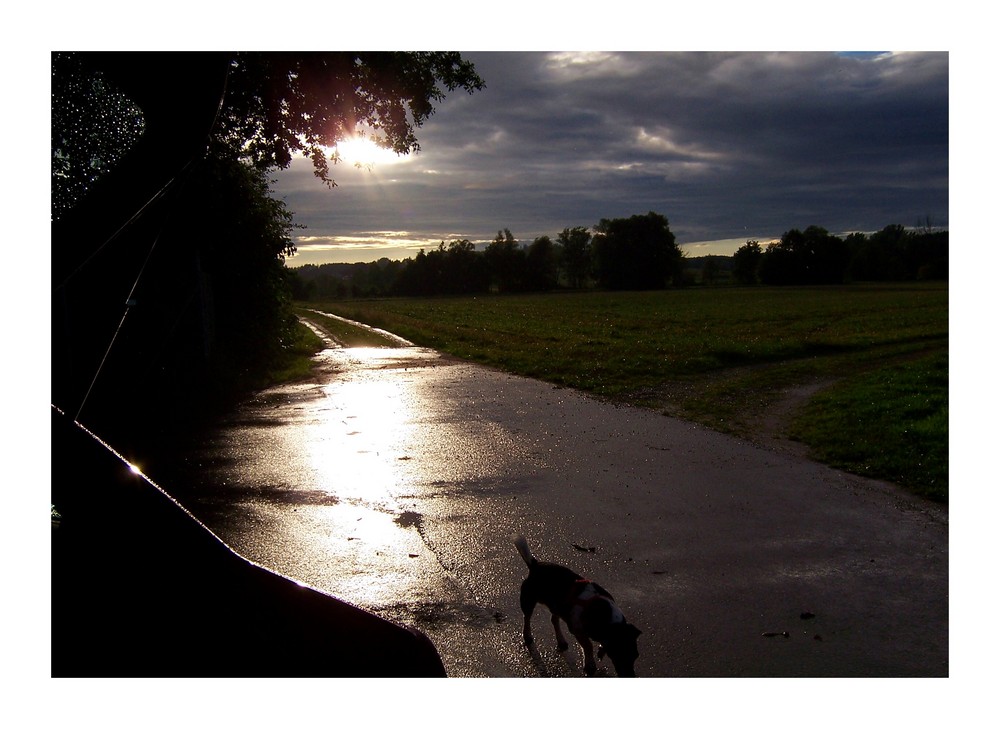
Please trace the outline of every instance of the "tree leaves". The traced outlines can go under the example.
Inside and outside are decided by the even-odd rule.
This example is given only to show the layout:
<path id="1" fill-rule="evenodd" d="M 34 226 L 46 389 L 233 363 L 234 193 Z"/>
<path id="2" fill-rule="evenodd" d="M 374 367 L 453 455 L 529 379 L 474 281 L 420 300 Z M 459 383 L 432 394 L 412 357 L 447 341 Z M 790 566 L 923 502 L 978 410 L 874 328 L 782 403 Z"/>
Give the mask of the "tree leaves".
<path id="1" fill-rule="evenodd" d="M 297 52 L 293 53 L 249 52 L 235 54 L 228 80 L 226 98 L 215 137 L 259 169 L 286 168 L 298 152 L 312 159 L 315 175 L 331 187 L 335 185 L 330 169 L 331 156 L 327 150 L 362 127 L 370 130 L 373 141 L 402 155 L 420 150 L 415 131 L 434 111 L 434 104 L 446 96 L 440 85 L 450 91 L 461 87 L 471 93 L 486 86 L 470 63 L 454 52 Z"/>

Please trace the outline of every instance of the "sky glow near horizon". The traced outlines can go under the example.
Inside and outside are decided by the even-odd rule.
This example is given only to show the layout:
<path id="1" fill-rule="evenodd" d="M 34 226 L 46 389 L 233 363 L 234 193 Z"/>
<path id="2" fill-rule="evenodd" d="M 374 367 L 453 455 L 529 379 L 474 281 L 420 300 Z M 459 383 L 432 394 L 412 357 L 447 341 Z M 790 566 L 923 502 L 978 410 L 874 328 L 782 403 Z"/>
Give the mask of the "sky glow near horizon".
<path id="1" fill-rule="evenodd" d="M 747 240 L 771 241 L 790 229 L 818 225 L 836 234 L 877 230 L 889 224 L 948 226 L 949 179 L 948 156 L 948 53 L 587 52 L 583 53 L 465 52 L 487 85 L 481 92 L 452 91 L 417 133 L 421 151 L 403 158 L 383 149 L 369 161 L 345 144 L 344 161 L 331 167 L 337 186 L 331 191 L 317 181 L 305 157 L 275 175 L 274 194 L 286 202 L 303 228 L 292 235 L 299 252 L 287 265 L 402 259 L 461 238 L 483 247 L 506 227 L 521 244 L 577 226 L 591 228 L 602 219 L 654 212 L 665 214 L 681 248 L 691 255 L 729 255 Z"/>

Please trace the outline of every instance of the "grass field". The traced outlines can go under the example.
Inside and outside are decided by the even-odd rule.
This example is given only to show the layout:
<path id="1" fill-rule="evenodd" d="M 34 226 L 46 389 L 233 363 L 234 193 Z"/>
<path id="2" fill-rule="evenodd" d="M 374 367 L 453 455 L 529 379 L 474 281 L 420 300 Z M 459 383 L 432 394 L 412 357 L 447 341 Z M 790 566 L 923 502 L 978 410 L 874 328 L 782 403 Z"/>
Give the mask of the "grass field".
<path id="1" fill-rule="evenodd" d="M 309 306 L 385 329 L 421 345 L 503 369 L 622 402 L 652 408 L 750 439 L 793 438 L 808 445 L 815 457 L 847 470 L 894 481 L 932 498 L 947 500 L 948 290 L 946 283 L 828 287 L 725 287 L 618 293 L 603 292 L 450 298 L 363 300 L 313 303 Z"/>

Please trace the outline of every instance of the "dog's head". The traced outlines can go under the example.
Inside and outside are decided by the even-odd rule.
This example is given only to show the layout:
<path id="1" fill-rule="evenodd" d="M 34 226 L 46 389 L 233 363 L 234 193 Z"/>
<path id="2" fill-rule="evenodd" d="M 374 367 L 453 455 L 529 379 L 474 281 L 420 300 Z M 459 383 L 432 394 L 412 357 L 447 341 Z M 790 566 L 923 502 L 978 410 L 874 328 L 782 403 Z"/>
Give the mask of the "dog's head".
<path id="1" fill-rule="evenodd" d="M 634 663 L 638 657 L 637 638 L 642 632 L 632 624 L 626 622 L 613 625 L 612 631 L 602 643 L 602 652 L 610 658 L 619 677 L 635 677 Z"/>

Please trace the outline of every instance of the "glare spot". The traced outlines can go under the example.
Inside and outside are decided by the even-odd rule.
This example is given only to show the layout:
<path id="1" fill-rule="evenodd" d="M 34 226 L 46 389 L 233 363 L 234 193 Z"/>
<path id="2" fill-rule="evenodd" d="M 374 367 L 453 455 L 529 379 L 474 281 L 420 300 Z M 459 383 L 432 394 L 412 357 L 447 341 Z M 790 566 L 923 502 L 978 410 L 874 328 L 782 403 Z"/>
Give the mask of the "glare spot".
<path id="1" fill-rule="evenodd" d="M 356 567 L 342 571 L 332 588 L 360 605 L 375 605 L 395 601 L 421 579 L 413 560 L 423 549 L 419 532 L 398 519 L 410 505 L 401 503 L 397 494 L 411 492 L 414 479 L 423 479 L 420 469 L 422 444 L 420 426 L 428 405 L 415 390 L 413 378 L 406 374 L 414 352 L 405 348 L 348 348 L 327 350 L 327 354 L 346 371 L 383 373 L 377 376 L 341 377 L 330 382 L 310 427 L 307 442 L 301 442 L 319 484 L 337 499 L 337 507 L 321 509 L 327 535 L 323 549 L 331 558 Z"/>
<path id="2" fill-rule="evenodd" d="M 410 161 L 410 155 L 401 155 L 390 149 L 380 146 L 368 136 L 353 136 L 339 141 L 335 147 L 331 149 L 331 156 L 339 162 L 345 163 L 358 168 L 375 168 L 382 166 L 394 165 Z"/>

